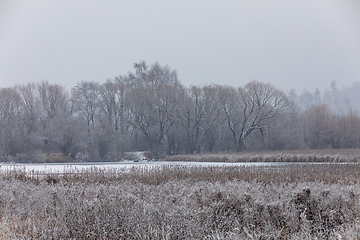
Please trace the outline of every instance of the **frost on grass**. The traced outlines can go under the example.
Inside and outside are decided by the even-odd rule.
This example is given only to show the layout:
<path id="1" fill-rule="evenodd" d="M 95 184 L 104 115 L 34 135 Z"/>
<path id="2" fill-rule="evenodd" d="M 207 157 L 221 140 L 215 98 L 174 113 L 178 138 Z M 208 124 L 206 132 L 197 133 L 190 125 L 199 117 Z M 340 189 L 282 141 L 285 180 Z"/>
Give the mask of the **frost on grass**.
<path id="1" fill-rule="evenodd" d="M 151 169 L 113 170 L 92 169 L 88 171 L 72 172 L 62 175 L 29 176 L 20 172 L 13 174 L 1 172 L 0 193 L 0 235 L 7 239 L 316 239 L 337 239 L 341 238 L 354 239 L 359 238 L 360 188 L 357 182 L 359 165 L 319 165 L 299 166 L 293 165 L 273 168 L 219 167 L 164 167 Z"/>

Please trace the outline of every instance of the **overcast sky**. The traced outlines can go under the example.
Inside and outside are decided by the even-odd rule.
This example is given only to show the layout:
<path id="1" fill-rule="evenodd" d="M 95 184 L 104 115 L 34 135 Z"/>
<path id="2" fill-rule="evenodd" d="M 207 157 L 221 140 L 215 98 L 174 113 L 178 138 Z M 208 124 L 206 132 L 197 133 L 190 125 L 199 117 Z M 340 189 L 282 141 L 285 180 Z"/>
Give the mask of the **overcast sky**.
<path id="1" fill-rule="evenodd" d="M 242 86 L 252 80 L 270 83 L 283 90 L 288 91 L 293 88 L 299 93 L 304 89 L 313 90 L 317 87 L 321 90 L 327 88 L 334 79 L 339 87 L 350 86 L 352 82 L 360 81 L 360 0 L 226 0 L 222 1 L 216 0 L 105 0 L 101 1 L 89 0 L 0 0 L 0 87 L 9 87 L 19 84 L 44 80 L 64 85 L 69 89 L 81 81 L 96 81 L 101 83 L 110 78 L 133 71 L 133 63 L 144 60 L 149 64 L 156 62 L 177 70 L 181 82 L 187 86 L 191 85 L 218 84 L 236 86 Z"/>

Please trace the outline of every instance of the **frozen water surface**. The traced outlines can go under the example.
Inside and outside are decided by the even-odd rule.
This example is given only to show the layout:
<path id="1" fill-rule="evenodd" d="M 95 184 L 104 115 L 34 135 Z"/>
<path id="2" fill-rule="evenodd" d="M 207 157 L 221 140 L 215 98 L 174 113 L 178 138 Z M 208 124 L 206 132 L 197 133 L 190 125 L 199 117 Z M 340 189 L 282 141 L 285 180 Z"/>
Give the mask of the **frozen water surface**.
<path id="1" fill-rule="evenodd" d="M 95 168 L 125 168 L 140 167 L 149 168 L 165 166 L 202 166 L 206 167 L 211 166 L 217 167 L 228 166 L 235 166 L 258 167 L 265 166 L 274 167 L 282 165 L 303 164 L 355 164 L 353 163 L 327 163 L 323 162 L 311 163 L 304 163 L 296 162 L 292 163 L 288 162 L 237 162 L 233 163 L 225 162 L 188 162 L 166 161 L 142 161 L 138 162 L 128 161 L 121 162 L 94 162 L 72 163 L 39 163 L 19 164 L 21 163 L 14 164 L 10 164 L 4 163 L 0 164 L 0 170 L 13 169 L 24 169 L 29 172 L 33 171 L 58 173 L 65 172 L 71 170 L 78 170 L 80 171 L 84 169 Z"/>
<path id="2" fill-rule="evenodd" d="M 18 164 L 8 164 L 4 163 L 0 165 L 0 169 L 24 169 L 27 171 L 55 172 L 60 173 L 67 170 L 80 170 L 90 168 L 120 168 L 143 167 L 171 166 L 252 166 L 256 167 L 257 166 L 280 165 L 282 163 L 266 163 L 258 162 L 248 163 L 240 162 L 236 163 L 214 162 L 173 162 L 165 161 L 143 162 L 137 162 L 126 161 L 122 162 L 95 162 L 73 163 L 40 163 Z"/>

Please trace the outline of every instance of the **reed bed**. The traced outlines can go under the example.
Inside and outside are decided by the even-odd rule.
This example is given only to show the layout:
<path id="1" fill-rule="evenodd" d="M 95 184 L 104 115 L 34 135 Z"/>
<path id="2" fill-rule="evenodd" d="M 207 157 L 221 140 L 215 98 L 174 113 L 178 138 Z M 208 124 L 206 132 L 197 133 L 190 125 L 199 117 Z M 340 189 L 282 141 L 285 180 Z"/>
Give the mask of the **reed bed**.
<path id="1" fill-rule="evenodd" d="M 298 150 L 280 151 L 258 152 L 242 152 L 236 153 L 196 154 L 176 155 L 166 156 L 165 160 L 168 161 L 212 162 L 304 162 L 308 163 L 315 162 L 360 162 L 360 149 L 320 149 L 318 150 Z"/>
<path id="2" fill-rule="evenodd" d="M 0 238 L 7 239 L 360 239 L 360 187 L 359 183 L 360 165 L 354 163 L 324 164 L 284 164 L 253 167 L 241 166 L 231 167 L 171 166 L 151 167 L 113 168 L 69 169 L 62 173 L 27 172 L 23 169 L 0 170 Z"/>

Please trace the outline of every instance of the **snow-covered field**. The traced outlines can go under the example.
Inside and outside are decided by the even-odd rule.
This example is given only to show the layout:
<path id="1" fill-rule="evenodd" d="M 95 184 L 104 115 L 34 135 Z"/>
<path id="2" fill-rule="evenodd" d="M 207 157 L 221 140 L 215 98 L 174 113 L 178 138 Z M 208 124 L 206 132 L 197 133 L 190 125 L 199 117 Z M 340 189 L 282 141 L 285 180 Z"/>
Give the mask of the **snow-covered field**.
<path id="1" fill-rule="evenodd" d="M 0 169 L 0 239 L 238 239 L 360 239 L 360 164 L 322 164 L 236 163 L 148 162 L 128 163 L 47 164 L 2 165 Z M 46 170 L 40 176 L 34 172 Z M 72 174 L 52 174 L 55 172 L 64 172 Z"/>

